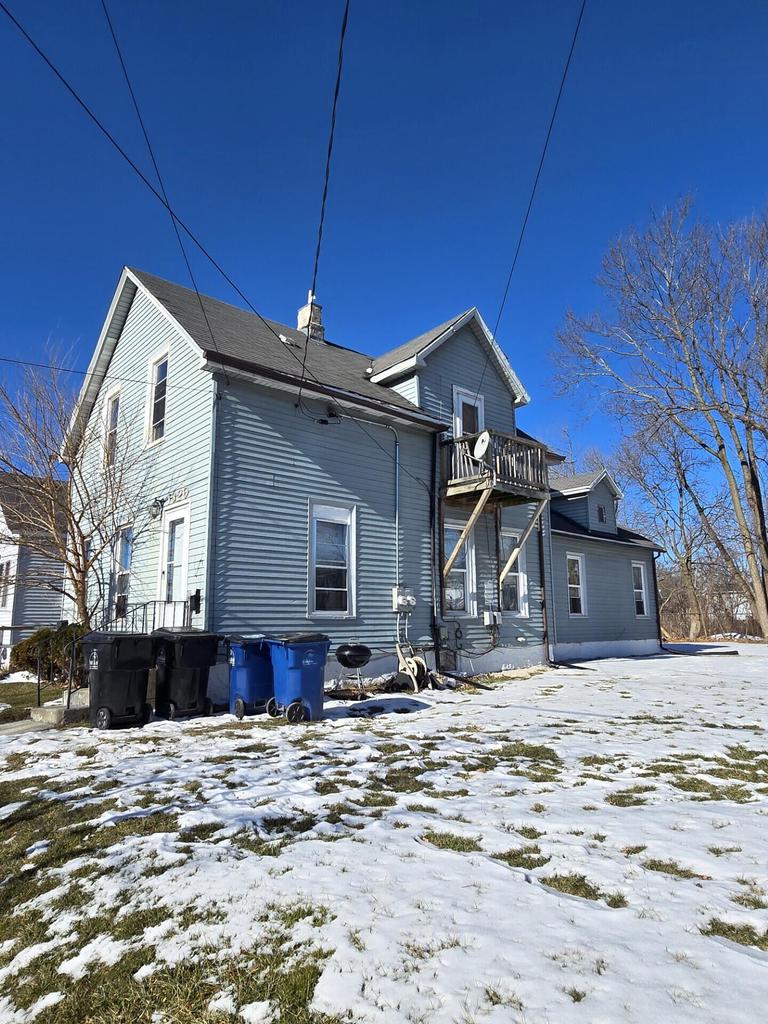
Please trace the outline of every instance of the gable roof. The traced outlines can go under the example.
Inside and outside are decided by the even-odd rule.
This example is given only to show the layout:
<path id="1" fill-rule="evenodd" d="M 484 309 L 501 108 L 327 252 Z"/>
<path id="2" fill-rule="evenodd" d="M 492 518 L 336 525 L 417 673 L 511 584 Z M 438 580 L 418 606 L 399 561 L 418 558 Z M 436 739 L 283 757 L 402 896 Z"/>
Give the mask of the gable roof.
<path id="1" fill-rule="evenodd" d="M 199 296 L 194 291 L 144 271 L 124 267 L 83 383 L 70 425 L 70 436 L 83 430 L 96 400 L 137 291 L 141 290 L 200 355 L 208 369 L 230 367 L 294 387 L 302 383 L 306 393 L 363 406 L 436 430 L 445 430 L 447 426 L 392 389 L 371 381 L 371 356 L 327 341 L 309 341 L 304 371 L 302 376 L 306 335 L 301 331 L 206 295 Z"/>
<path id="2" fill-rule="evenodd" d="M 427 357 L 464 326 L 469 326 L 495 363 L 497 369 L 513 395 L 516 405 L 524 405 L 530 401 L 530 397 L 511 366 L 508 359 L 498 344 L 476 308 L 472 307 L 457 316 L 374 359 L 372 380 L 377 383 L 396 378 L 416 369 L 423 364 Z"/>
<path id="3" fill-rule="evenodd" d="M 616 533 L 592 530 L 550 507 L 550 520 L 552 532 L 561 533 L 584 538 L 617 543 L 628 544 L 648 548 L 657 551 L 664 551 L 657 543 L 622 525 L 617 525 Z"/>
<path id="4" fill-rule="evenodd" d="M 597 471 L 553 477 L 550 481 L 550 489 L 553 495 L 560 495 L 568 497 L 583 495 L 589 493 L 600 483 L 604 481 L 613 493 L 615 497 L 619 498 L 623 496 L 621 491 L 611 475 L 605 468 Z"/>
<path id="5" fill-rule="evenodd" d="M 129 268 L 129 272 L 159 301 L 201 350 L 206 361 L 248 370 L 263 371 L 297 383 L 301 380 L 306 336 L 302 331 L 274 321 L 264 319 L 251 312 L 208 296 L 198 297 L 194 291 L 145 272 Z M 407 412 L 437 425 L 437 421 L 422 413 L 412 402 L 392 390 L 373 383 L 367 370 L 372 359 L 366 354 L 324 340 L 308 342 L 305 367 L 306 389 L 312 391 L 318 383 Z"/>

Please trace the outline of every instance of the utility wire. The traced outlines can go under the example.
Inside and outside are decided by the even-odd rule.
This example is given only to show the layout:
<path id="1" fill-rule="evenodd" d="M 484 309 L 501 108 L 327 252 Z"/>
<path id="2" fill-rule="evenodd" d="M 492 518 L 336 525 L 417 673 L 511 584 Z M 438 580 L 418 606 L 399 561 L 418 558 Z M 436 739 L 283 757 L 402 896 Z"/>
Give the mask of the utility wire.
<path id="1" fill-rule="evenodd" d="M 214 349 L 219 352 L 210 322 L 203 303 L 185 246 L 175 218 L 171 210 L 169 198 L 137 99 L 127 68 L 126 64 L 108 8 L 106 0 L 101 0 L 101 4 L 130 96 L 155 172 L 165 204 L 168 209 L 171 222 L 187 271 L 198 301 Z M 224 370 L 226 385 L 230 383 L 228 376 Z"/>
<path id="2" fill-rule="evenodd" d="M 555 101 L 550 118 L 538 165 L 531 189 L 527 206 L 520 230 L 512 261 L 492 335 L 495 340 L 507 300 L 513 276 L 516 268 L 543 168 L 561 100 L 586 7 L 586 0 L 582 0 L 570 47 L 564 67 Z M 476 393 L 474 401 L 477 402 L 490 359 L 490 353 L 487 353 L 485 362 Z"/>
<path id="3" fill-rule="evenodd" d="M 137 175 L 154 196 L 165 206 L 172 218 L 254 314 L 287 352 L 301 364 L 301 359 L 288 347 L 284 346 L 280 337 L 271 325 L 253 305 L 244 293 L 187 225 L 176 213 L 167 201 L 132 159 L 113 135 L 100 120 L 52 61 L 38 45 L 6 5 L 4 0 L 0 0 L 0 10 L 6 15 L 32 48 L 50 69 L 80 107 Z M 351 419 L 363 433 L 394 463 L 394 455 L 371 434 L 358 419 Z M 401 464 L 402 471 L 430 493 L 423 481 Z M 343 410 L 356 411 L 356 406 L 347 406 L 335 399 L 334 404 Z M 323 383 L 310 371 L 306 373 L 318 384 Z M 31 364 L 5 358 L 5 362 L 18 362 L 21 366 Z"/>
<path id="4" fill-rule="evenodd" d="M 332 106 L 322 195 L 317 240 L 309 299 L 310 308 L 305 341 L 301 376 L 296 405 L 299 410 L 304 411 L 301 402 L 315 303 L 316 290 L 325 218 L 326 205 L 330 180 L 331 164 L 335 135 L 337 108 L 340 91 L 343 67 L 344 45 L 348 22 L 350 0 L 346 0 L 341 24 L 338 53 L 336 78 Z"/>

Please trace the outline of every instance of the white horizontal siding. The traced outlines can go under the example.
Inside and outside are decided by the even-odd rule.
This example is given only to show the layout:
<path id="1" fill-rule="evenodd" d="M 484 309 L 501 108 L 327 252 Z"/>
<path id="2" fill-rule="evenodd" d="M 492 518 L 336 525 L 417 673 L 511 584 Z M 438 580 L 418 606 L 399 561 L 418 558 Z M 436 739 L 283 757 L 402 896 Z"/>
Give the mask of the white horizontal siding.
<path id="1" fill-rule="evenodd" d="M 148 518 L 153 499 L 165 499 L 174 492 L 186 490 L 190 513 L 187 594 L 199 588 L 205 592 L 213 382 L 209 374 L 200 368 L 199 355 L 154 304 L 140 289 L 132 304 L 90 420 L 103 423 L 105 399 L 117 386 L 120 391 L 120 437 L 127 440 L 127 460 L 131 467 L 131 507 L 138 510 L 137 515 L 124 515 L 140 532 L 135 544 L 128 604 L 134 605 L 159 598 L 159 566 L 161 554 L 161 520 Z M 169 355 L 165 437 L 157 444 L 145 447 L 145 430 L 149 387 L 150 359 L 167 349 Z M 91 472 L 102 473 L 99 453 L 94 449 Z M 110 565 L 103 565 L 104 579 L 109 578 Z M 203 622 L 204 606 L 195 625 Z"/>
<path id="2" fill-rule="evenodd" d="M 479 390 L 484 399 L 485 427 L 511 434 L 515 433 L 515 413 L 512 394 L 505 380 L 499 373 L 493 360 L 486 361 L 486 350 L 478 340 L 471 328 L 467 326 L 461 329 L 427 357 L 418 377 L 422 409 L 448 425 L 453 423 L 453 386 L 458 385 L 474 393 Z"/>
<path id="3" fill-rule="evenodd" d="M 265 387 L 235 381 L 223 388 L 218 413 L 218 443 L 215 518 L 215 598 L 213 617 L 216 630 L 228 632 L 314 629 L 329 634 L 335 643 L 349 639 L 392 649 L 396 618 L 391 609 L 391 588 L 396 582 L 394 520 L 394 437 L 390 430 L 369 422 L 361 426 L 349 420 L 323 426 L 300 414 L 293 397 Z M 310 499 L 327 504 L 354 505 L 357 511 L 357 613 L 355 619 L 308 618 L 308 522 Z M 403 584 L 413 588 L 417 602 L 411 621 L 411 639 L 430 643 L 430 513 L 431 433 L 398 427 L 401 444 L 401 559 Z M 318 414 L 326 412 L 322 404 L 310 405 Z"/>
<path id="4" fill-rule="evenodd" d="M 552 533 L 552 565 L 556 619 L 556 639 L 558 643 L 571 643 L 651 639 L 657 637 L 656 605 L 653 580 L 653 554 L 647 549 L 627 545 Z M 583 553 L 587 616 L 570 616 L 566 578 L 566 553 Z M 631 564 L 634 560 L 645 564 L 647 609 L 647 616 L 639 617 L 635 615 Z"/>

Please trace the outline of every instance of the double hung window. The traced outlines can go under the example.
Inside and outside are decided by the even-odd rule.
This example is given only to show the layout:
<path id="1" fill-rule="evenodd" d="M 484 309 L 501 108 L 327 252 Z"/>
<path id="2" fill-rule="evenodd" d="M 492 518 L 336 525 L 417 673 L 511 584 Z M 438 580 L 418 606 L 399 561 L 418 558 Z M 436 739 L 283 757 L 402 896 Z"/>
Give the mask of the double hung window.
<path id="1" fill-rule="evenodd" d="M 354 537 L 355 509 L 322 505 L 313 505 L 311 509 L 310 536 L 310 614 L 327 617 L 354 617 L 355 542 Z"/>
<path id="2" fill-rule="evenodd" d="M 584 558 L 582 554 L 569 554 L 566 559 L 567 563 L 567 584 L 569 615 L 574 616 L 585 616 L 587 613 L 585 583 Z"/>

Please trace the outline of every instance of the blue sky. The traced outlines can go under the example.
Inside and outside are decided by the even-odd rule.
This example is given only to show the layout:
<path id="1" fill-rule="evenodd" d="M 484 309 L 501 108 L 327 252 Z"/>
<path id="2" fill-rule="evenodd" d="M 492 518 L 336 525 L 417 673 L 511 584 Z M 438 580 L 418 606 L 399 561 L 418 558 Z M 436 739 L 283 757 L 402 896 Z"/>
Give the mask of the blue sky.
<path id="1" fill-rule="evenodd" d="M 474 304 L 493 325 L 579 5 L 578 0 L 544 2 L 353 0 L 318 295 L 331 339 L 376 354 Z M 763 208 L 768 197 L 768 88 L 765 77 L 768 6 L 760 0 L 590 1 L 499 338 L 534 399 L 520 424 L 557 444 L 568 425 L 578 446 L 606 440 L 605 424 L 570 400 L 554 400 L 548 354 L 567 307 L 588 311 L 600 300 L 593 282 L 607 244 L 630 225 L 643 223 L 649 210 L 691 192 L 701 216 L 724 221 Z M 263 314 L 291 324 L 305 297 L 311 273 L 342 2 L 111 0 L 111 10 L 172 201 Z M 37 358 L 51 341 L 85 367 L 123 263 L 188 283 L 167 216 L 4 18 L 0 18 L 0 354 Z M 143 167 L 149 166 L 98 0 L 8 0 L 17 15 Z M 234 301 L 225 283 L 197 256 L 195 264 L 202 290 Z"/>

